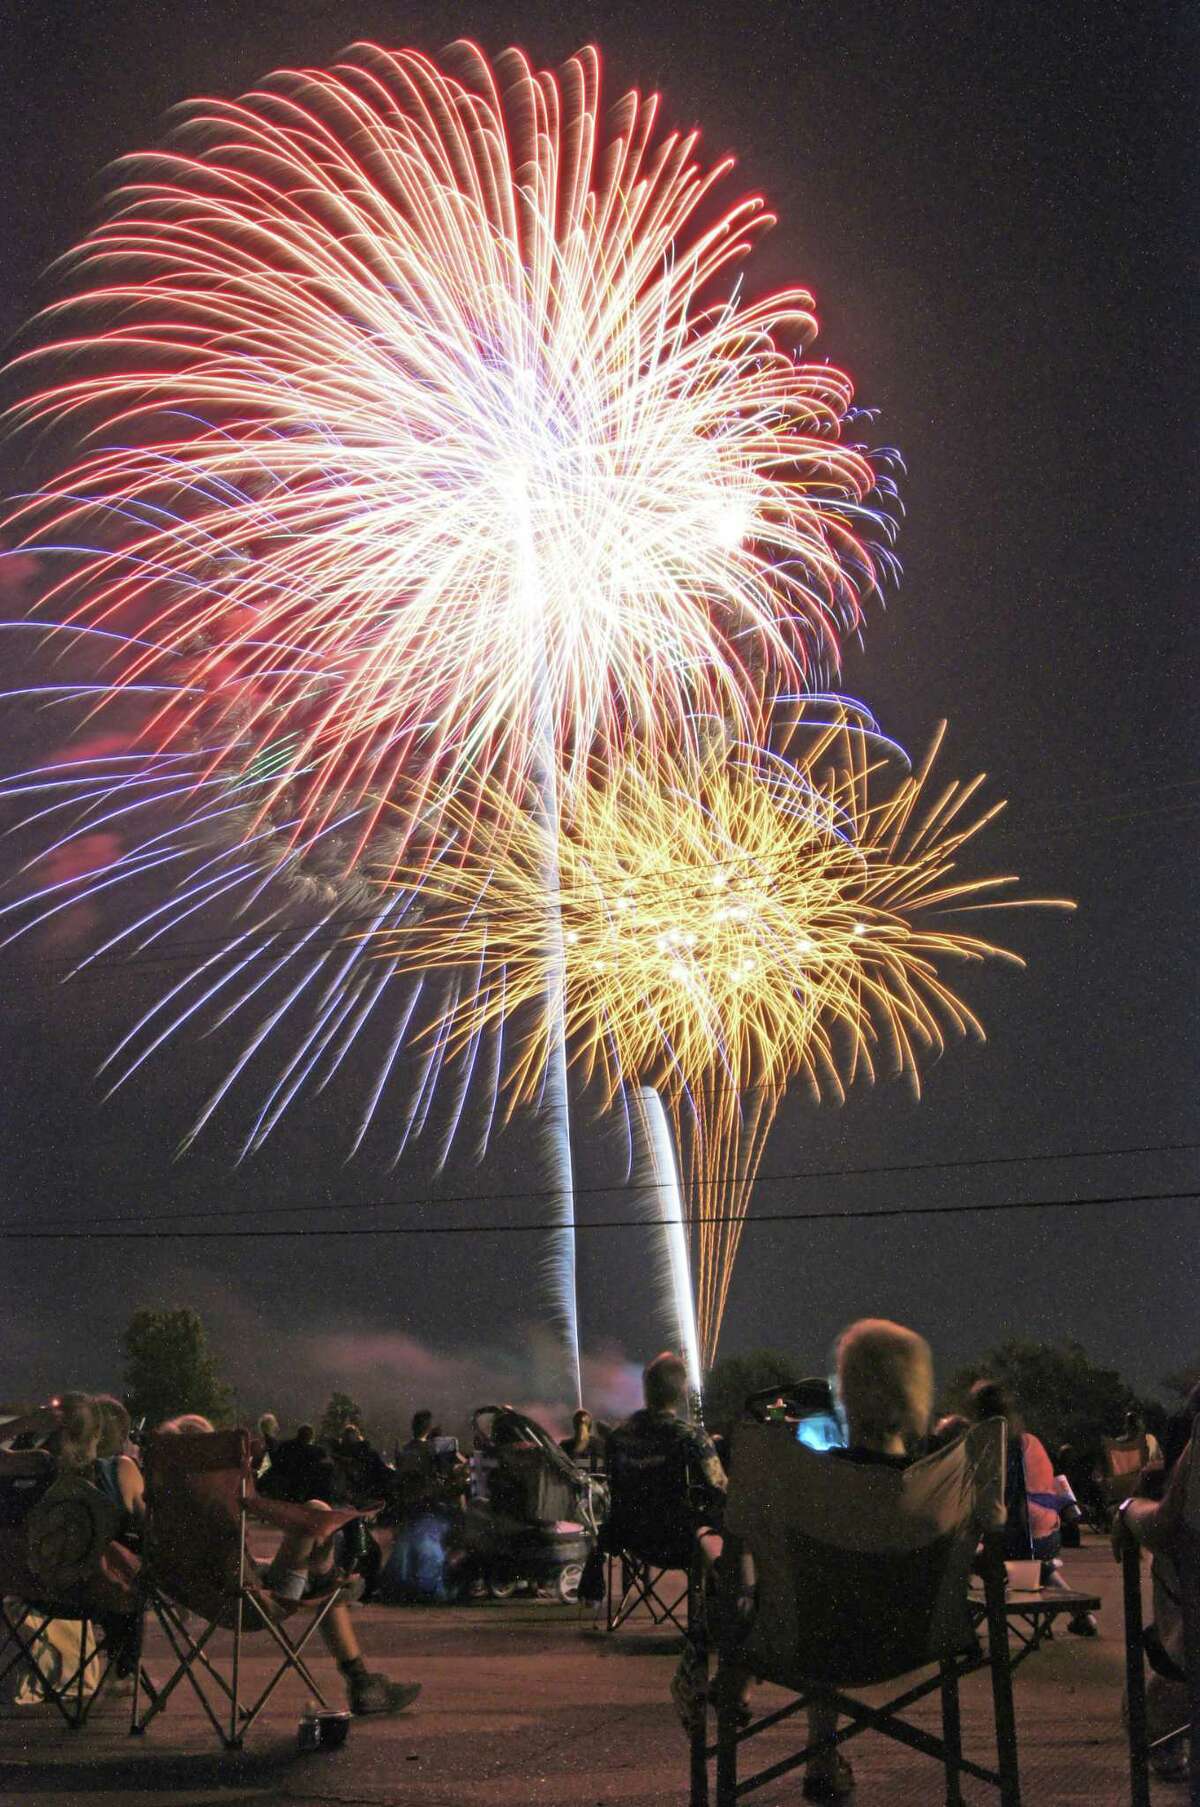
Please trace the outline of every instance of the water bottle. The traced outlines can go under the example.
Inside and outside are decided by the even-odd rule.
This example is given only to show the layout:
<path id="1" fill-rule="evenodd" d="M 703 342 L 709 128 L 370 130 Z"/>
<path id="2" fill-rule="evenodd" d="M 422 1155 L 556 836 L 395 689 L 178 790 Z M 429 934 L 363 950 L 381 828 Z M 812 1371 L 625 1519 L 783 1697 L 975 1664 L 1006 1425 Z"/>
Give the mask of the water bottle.
<path id="1" fill-rule="evenodd" d="M 299 1721 L 298 1730 L 298 1749 L 302 1752 L 310 1752 L 318 1750 L 321 1744 L 321 1725 L 319 1703 L 311 1697 L 306 1703 L 305 1710 Z"/>

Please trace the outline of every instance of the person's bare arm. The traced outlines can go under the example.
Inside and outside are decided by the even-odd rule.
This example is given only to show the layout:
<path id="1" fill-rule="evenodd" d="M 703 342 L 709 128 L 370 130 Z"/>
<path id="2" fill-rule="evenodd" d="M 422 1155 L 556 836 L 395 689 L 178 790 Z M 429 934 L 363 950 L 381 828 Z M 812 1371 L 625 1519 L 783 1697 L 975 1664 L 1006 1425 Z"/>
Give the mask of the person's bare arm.
<path id="1" fill-rule="evenodd" d="M 1118 1515 L 1113 1527 L 1113 1549 L 1116 1560 L 1121 1561 L 1125 1539 L 1130 1538 L 1154 1552 L 1166 1551 L 1182 1525 L 1191 1468 L 1195 1455 L 1196 1444 L 1194 1436 L 1175 1465 L 1162 1501 L 1139 1498 L 1129 1500 Z"/>
<path id="2" fill-rule="evenodd" d="M 123 1505 L 133 1518 L 140 1519 L 145 1515 L 144 1480 L 140 1469 L 135 1461 L 127 1456 L 120 1456 L 116 1468 L 116 1478 Z"/>

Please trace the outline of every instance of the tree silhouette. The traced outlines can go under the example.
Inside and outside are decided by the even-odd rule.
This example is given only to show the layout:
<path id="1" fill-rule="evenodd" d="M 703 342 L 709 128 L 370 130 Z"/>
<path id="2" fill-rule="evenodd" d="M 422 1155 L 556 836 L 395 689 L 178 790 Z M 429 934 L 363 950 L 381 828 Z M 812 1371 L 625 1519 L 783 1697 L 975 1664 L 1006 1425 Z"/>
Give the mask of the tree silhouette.
<path id="1" fill-rule="evenodd" d="M 189 1308 L 141 1308 L 134 1312 L 121 1340 L 126 1359 L 124 1399 L 134 1421 L 144 1420 L 149 1427 L 181 1413 L 197 1413 L 217 1424 L 229 1423 L 234 1415 L 231 1390 L 220 1378 L 199 1313 Z"/>

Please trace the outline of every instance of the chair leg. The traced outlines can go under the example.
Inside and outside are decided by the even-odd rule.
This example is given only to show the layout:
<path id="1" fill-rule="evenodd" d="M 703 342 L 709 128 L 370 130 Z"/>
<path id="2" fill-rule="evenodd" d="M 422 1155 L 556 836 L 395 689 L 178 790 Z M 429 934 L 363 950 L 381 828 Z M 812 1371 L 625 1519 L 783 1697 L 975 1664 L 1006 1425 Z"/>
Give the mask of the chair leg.
<path id="1" fill-rule="evenodd" d="M 1149 1746 L 1142 1636 L 1141 1568 L 1139 1547 L 1127 1542 L 1122 1562 L 1128 1731 L 1132 1807 L 1150 1807 Z"/>
<path id="2" fill-rule="evenodd" d="M 129 1736 L 138 1736 L 142 1734 L 143 1728 L 140 1722 L 141 1698 L 143 1683 L 143 1658 L 146 1605 L 143 1597 L 138 1615 L 134 1635 L 134 1677 Z"/>
<path id="3" fill-rule="evenodd" d="M 710 1665 L 705 1577 L 698 1564 L 693 1563 L 688 1574 L 687 1619 L 687 1636 L 697 1659 L 697 1668 L 705 1706 L 689 1735 L 690 1777 L 690 1807 L 708 1807 L 707 1720 L 707 1701 Z"/>
<path id="4" fill-rule="evenodd" d="M 946 1807 L 962 1807 L 961 1774 L 962 1743 L 957 1660 L 951 1658 L 940 1664 L 943 1741 L 946 1748 L 945 1780 L 946 1794 Z"/>
<path id="5" fill-rule="evenodd" d="M 1001 1807 L 1021 1807 L 1016 1728 L 1012 1691 L 1012 1677 L 1009 1659 L 1008 1627 L 1004 1604 L 1003 1564 L 998 1558 L 987 1563 L 985 1576 L 988 1634 L 988 1662 L 990 1670 L 997 1744 Z"/>
<path id="6" fill-rule="evenodd" d="M 739 1733 L 736 1702 L 732 1690 L 723 1688 L 719 1692 L 717 1720 L 716 1781 L 716 1807 L 735 1807 L 737 1796 L 738 1737 Z"/>
<path id="7" fill-rule="evenodd" d="M 241 1483 L 241 1495 L 239 1521 L 239 1562 L 238 1567 L 239 1583 L 235 1613 L 234 1637 L 231 1668 L 230 1712 L 227 1748 L 242 1748 L 242 1732 L 239 1709 L 240 1675 L 245 1590 L 247 1582 L 246 1566 L 247 1551 L 246 1482 L 244 1474 Z"/>

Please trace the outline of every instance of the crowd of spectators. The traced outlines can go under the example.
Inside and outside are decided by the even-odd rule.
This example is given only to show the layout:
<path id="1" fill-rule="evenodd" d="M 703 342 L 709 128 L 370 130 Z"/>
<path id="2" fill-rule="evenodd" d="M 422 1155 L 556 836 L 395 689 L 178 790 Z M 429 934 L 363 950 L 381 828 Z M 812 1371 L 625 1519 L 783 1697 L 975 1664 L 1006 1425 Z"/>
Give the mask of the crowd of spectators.
<path id="1" fill-rule="evenodd" d="M 1082 1515 L 1063 1450 L 1053 1461 L 1006 1389 L 985 1375 L 974 1382 L 965 1413 L 933 1421 L 934 1377 L 930 1347 L 916 1332 L 883 1320 L 861 1320 L 841 1334 L 833 1354 L 833 1396 L 844 1436 L 828 1459 L 901 1469 L 966 1434 L 972 1423 L 1002 1417 L 1007 1427 L 1005 1558 L 1039 1561 L 1043 1587 L 1066 1587 L 1059 1549 Z M 355 1421 L 326 1442 L 305 1422 L 285 1437 L 273 1412 L 260 1418 L 254 1452 L 257 1490 L 271 1498 L 312 1505 L 361 1507 L 350 1527 L 325 1543 L 289 1530 L 257 1575 L 263 1590 L 285 1604 L 329 1588 L 333 1577 L 357 1573 L 357 1597 L 369 1598 L 379 1584 L 382 1555 L 372 1524 L 391 1524 L 400 1550 L 405 1527 L 464 1510 L 478 1478 L 426 1409 L 413 1416 L 410 1436 L 387 1461 Z M 687 1473 L 676 1503 L 676 1526 L 711 1574 L 726 1560 L 723 1521 L 728 1457 L 693 1415 L 684 1362 L 665 1352 L 644 1370 L 644 1405 L 624 1425 L 609 1428 L 581 1407 L 559 1449 L 584 1476 L 620 1471 L 643 1494 L 658 1537 L 664 1514 L 655 1476 Z M 59 1476 L 76 1476 L 96 1487 L 117 1513 L 117 1538 L 136 1550 L 147 1510 L 138 1444 L 125 1406 L 111 1395 L 70 1392 L 45 1407 L 0 1424 L 0 1525 L 29 1510 Z M 1164 1656 L 1150 1683 L 1151 1731 L 1156 1737 L 1178 1723 L 1186 1692 L 1178 1584 L 1171 1565 L 1188 1486 L 1196 1492 L 1191 1437 L 1200 1402 L 1198 1385 L 1159 1445 L 1132 1414 L 1109 1444 L 1116 1476 L 1128 1452 L 1136 1454 L 1140 1497 L 1111 1503 L 1114 1549 L 1135 1538 L 1154 1551 L 1155 1638 Z M 366 1670 L 347 1598 L 322 1621 L 322 1634 L 345 1679 L 350 1706 L 355 1713 L 396 1712 L 410 1704 L 420 1689 Z M 805 1799 L 835 1801 L 848 1797 L 854 1778 L 843 1756 L 829 1748 L 809 1764 L 803 1787 Z M 708 1707 L 686 1651 L 671 1692 L 687 1725 Z M 745 1555 L 729 1593 L 744 1621 L 754 1617 L 757 1580 Z M 210 1434 L 209 1420 L 186 1413 L 158 1425 L 159 1434 Z M 1155 1755 L 1158 1774 L 1169 1779 L 1187 1771 L 1179 1750 L 1168 1747 Z M 621 1540 L 610 1530 L 585 1573 L 581 1595 L 595 1597 L 596 1563 Z M 833 1737 L 837 1721 L 813 1707 L 809 1729 L 814 1743 Z M 1083 1638 L 1097 1635 L 1096 1619 L 1081 1612 L 1067 1628 Z M 735 1677 L 739 1711 L 747 1715 L 751 1676 Z M 1102 1477 L 1091 1476 L 1094 1518 L 1103 1513 Z"/>
<path id="2" fill-rule="evenodd" d="M 146 1517 L 145 1485 L 127 1409 L 112 1396 L 67 1392 L 50 1405 L 0 1424 L 0 1480 L 21 1489 L 19 1510 L 27 1516 L 64 1475 L 90 1482 L 117 1510 L 114 1541 L 137 1553 Z M 367 1668 L 355 1631 L 348 1588 L 322 1617 L 319 1630 L 344 1679 L 349 1709 L 357 1715 L 390 1714 L 405 1710 L 420 1694 L 420 1684 L 396 1682 Z M 285 1611 L 308 1595 L 326 1592 L 343 1576 L 333 1538 L 321 1541 L 303 1530 L 286 1529 L 271 1560 L 256 1565 L 256 1577 L 265 1595 Z M 292 1486 L 301 1478 L 334 1482 L 328 1493 L 339 1491 L 334 1466 L 309 1436 L 296 1442 L 314 1453 L 307 1470 L 292 1469 Z M 214 1434 L 214 1425 L 202 1415 L 185 1413 L 158 1424 L 157 1435 L 197 1436 Z M 331 1502 L 314 1492 L 283 1495 L 322 1510 Z M 264 1446 L 262 1461 L 271 1461 Z"/>

